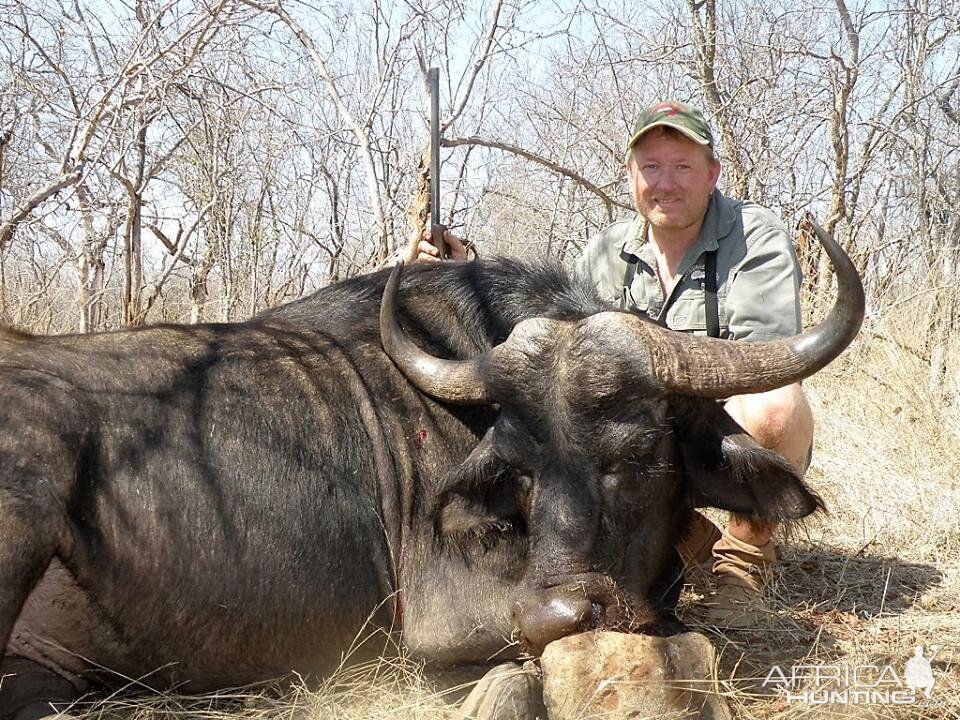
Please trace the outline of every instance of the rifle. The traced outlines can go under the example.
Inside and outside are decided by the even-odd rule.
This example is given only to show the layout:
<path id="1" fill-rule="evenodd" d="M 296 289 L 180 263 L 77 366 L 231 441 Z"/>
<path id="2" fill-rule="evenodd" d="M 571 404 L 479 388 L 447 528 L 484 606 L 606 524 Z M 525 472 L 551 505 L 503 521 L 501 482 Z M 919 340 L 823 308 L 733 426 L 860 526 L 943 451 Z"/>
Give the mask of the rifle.
<path id="1" fill-rule="evenodd" d="M 440 135 L 439 102 L 439 68 L 429 68 L 428 75 L 428 85 L 430 96 L 430 202 L 431 228 L 431 241 L 438 250 L 440 259 L 446 259 L 450 256 L 444 238 L 446 227 L 440 221 L 440 164 L 439 157 Z"/>

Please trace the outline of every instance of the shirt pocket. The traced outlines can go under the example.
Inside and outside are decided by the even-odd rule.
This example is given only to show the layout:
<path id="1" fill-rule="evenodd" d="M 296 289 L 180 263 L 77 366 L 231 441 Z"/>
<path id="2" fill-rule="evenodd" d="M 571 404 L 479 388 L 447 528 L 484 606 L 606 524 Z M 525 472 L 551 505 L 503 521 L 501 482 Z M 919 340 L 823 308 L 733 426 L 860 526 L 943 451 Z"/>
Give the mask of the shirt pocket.
<path id="1" fill-rule="evenodd" d="M 705 311 L 702 292 L 698 291 L 694 292 L 684 290 L 675 300 L 667 312 L 666 323 L 669 328 L 684 332 L 706 333 Z"/>
<path id="2" fill-rule="evenodd" d="M 705 294 L 700 281 L 687 278 L 678 290 L 679 294 L 667 312 L 667 326 L 672 329 L 702 335 L 707 335 Z M 726 336 L 728 329 L 723 310 L 724 299 L 718 291 L 718 310 L 720 317 L 720 331 L 721 337 Z"/>
<path id="3" fill-rule="evenodd" d="M 647 279 L 643 276 L 641 268 L 636 274 L 630 287 L 627 292 L 627 307 L 638 310 L 650 317 L 655 313 L 657 309 L 654 302 L 651 302 L 650 288 L 645 285 Z"/>
<path id="4" fill-rule="evenodd" d="M 628 308 L 632 308 L 650 316 L 650 303 L 645 297 L 636 297 L 634 289 L 632 288 L 628 293 L 627 304 Z"/>

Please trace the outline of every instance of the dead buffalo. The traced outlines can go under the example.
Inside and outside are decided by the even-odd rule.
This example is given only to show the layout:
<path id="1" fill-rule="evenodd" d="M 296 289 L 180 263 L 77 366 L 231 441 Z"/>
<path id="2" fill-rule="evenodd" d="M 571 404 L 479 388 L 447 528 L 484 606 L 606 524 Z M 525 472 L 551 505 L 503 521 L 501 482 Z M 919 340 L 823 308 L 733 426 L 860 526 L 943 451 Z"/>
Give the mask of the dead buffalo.
<path id="1" fill-rule="evenodd" d="M 484 661 L 538 651 L 555 638 L 596 625 L 653 633 L 670 631 L 680 565 L 674 548 L 693 507 L 708 505 L 772 519 L 803 518 L 819 504 L 784 460 L 754 444 L 713 399 L 770 389 L 808 377 L 838 355 L 858 332 L 864 295 L 854 268 L 832 240 L 824 238 L 839 279 L 838 302 L 826 320 L 811 331 L 782 342 L 736 343 L 680 335 L 605 305 L 588 284 L 559 270 L 507 261 L 420 267 L 398 272 L 357 277 L 242 323 L 151 327 L 82 336 L 40 337 L 8 332 L 0 335 L 0 643 L 5 648 L 0 716 L 29 717 L 39 701 L 68 696 L 85 682 L 115 684 L 123 677 L 197 692 L 260 681 L 289 673 L 322 674 L 336 664 L 364 625 L 396 630 L 415 654 L 445 663 Z"/>

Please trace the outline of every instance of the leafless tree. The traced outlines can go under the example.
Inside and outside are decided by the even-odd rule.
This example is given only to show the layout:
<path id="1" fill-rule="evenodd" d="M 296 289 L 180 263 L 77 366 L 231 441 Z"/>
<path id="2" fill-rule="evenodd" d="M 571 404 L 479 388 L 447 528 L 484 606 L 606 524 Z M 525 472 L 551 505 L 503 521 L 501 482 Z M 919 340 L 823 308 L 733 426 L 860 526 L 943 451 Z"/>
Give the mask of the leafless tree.
<path id="1" fill-rule="evenodd" d="M 319 7 L 296 0 L 217 0 L 200 6 L 159 0 L 89 5 L 83 0 L 0 0 L 0 311 L 4 320 L 39 329 L 86 331 L 158 319 L 223 320 L 240 318 L 324 284 L 375 268 L 420 232 L 405 225 L 427 140 L 425 74 L 433 64 L 442 68 L 444 220 L 487 252 L 571 260 L 598 228 L 633 211 L 623 178 L 624 146 L 638 109 L 658 99 L 675 98 L 702 106 L 717 132 L 724 192 L 772 206 L 792 228 L 809 212 L 823 219 L 856 257 L 876 308 L 930 295 L 940 309 L 931 314 L 916 352 L 930 363 L 933 386 L 943 388 L 954 369 L 960 294 L 946 290 L 960 268 L 960 1 L 907 0 L 894 8 L 858 0 L 811 2 L 670 0 L 642 7 L 628 0 L 582 0 L 575 4 L 528 0 L 349 2 Z M 813 245 L 802 251 L 811 299 L 829 296 L 830 280 Z"/>

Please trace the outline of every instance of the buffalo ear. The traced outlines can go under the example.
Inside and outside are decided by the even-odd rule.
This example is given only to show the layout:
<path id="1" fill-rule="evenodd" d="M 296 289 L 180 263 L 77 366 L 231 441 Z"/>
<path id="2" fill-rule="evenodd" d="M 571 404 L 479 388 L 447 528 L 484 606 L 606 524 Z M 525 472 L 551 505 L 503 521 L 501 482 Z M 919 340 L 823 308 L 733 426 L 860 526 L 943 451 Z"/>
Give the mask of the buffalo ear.
<path id="1" fill-rule="evenodd" d="M 442 475 L 434 488 L 429 511 L 438 532 L 443 535 L 472 531 L 481 528 L 501 527 L 520 511 L 517 507 L 514 486 L 504 481 L 513 476 L 509 468 L 493 449 L 491 428 L 465 460 Z"/>
<path id="2" fill-rule="evenodd" d="M 823 507 L 821 499 L 808 489 L 791 464 L 780 455 L 762 447 L 713 400 L 676 397 L 670 401 L 674 427 L 684 462 L 688 497 L 693 505 L 699 507 L 710 506 L 771 521 L 800 519 Z"/>
<path id="3" fill-rule="evenodd" d="M 490 428 L 463 462 L 451 468 L 438 478 L 430 499 L 431 512 L 435 514 L 451 501 L 451 495 L 471 496 L 482 490 L 497 479 L 504 470 L 504 464 L 494 451 L 492 442 L 493 428 Z"/>

